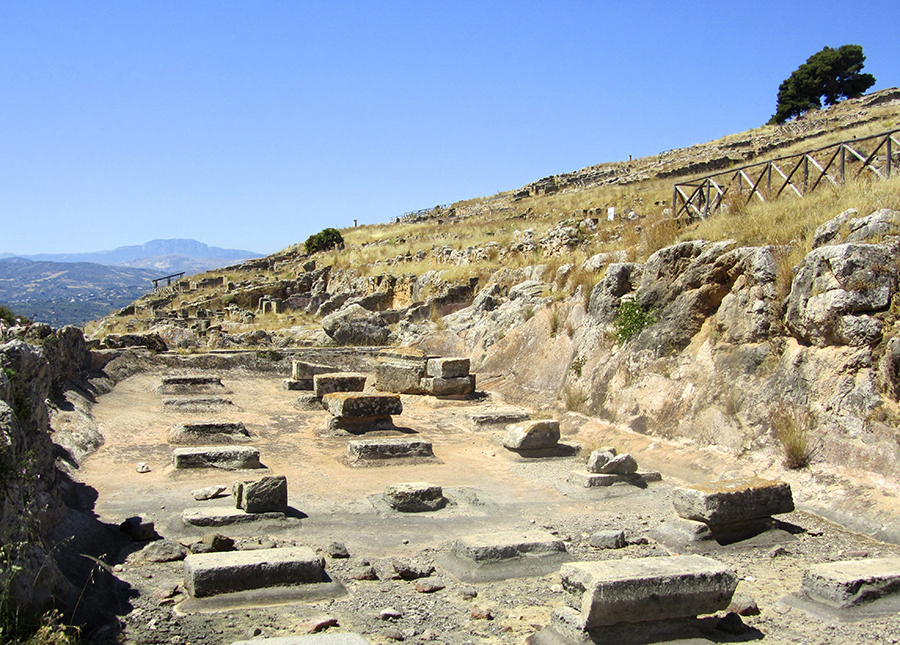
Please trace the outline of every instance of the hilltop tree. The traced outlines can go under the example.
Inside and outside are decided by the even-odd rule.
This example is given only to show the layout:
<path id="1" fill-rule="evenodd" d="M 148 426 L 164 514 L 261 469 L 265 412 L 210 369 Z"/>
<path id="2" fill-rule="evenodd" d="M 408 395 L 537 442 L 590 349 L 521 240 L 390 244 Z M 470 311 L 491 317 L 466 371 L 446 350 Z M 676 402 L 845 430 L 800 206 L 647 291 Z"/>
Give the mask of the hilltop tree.
<path id="1" fill-rule="evenodd" d="M 781 84 L 778 91 L 776 112 L 768 123 L 780 124 L 811 109 L 821 108 L 823 98 L 826 105 L 832 105 L 844 99 L 858 97 L 875 83 L 874 75 L 861 72 L 865 59 L 861 45 L 850 44 L 836 49 L 827 46 L 812 56 L 786 79 Z"/>
<path id="2" fill-rule="evenodd" d="M 309 254 L 334 248 L 343 246 L 344 241 L 339 231 L 333 228 L 327 228 L 311 236 L 305 242 L 305 252 Z"/>

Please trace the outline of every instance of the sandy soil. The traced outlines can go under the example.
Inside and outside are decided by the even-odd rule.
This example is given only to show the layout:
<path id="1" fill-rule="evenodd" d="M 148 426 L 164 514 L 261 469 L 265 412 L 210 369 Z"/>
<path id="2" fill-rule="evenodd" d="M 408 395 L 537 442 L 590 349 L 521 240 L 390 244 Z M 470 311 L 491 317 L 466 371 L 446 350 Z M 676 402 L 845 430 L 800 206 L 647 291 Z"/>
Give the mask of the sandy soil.
<path id="1" fill-rule="evenodd" d="M 155 391 L 162 373 L 143 373 L 122 381 L 93 408 L 106 445 L 84 462 L 76 477 L 98 492 L 94 510 L 104 522 L 117 523 L 136 514 L 154 521 L 161 536 L 187 544 L 211 530 L 188 527 L 180 519 L 184 508 L 232 506 L 229 496 L 198 503 L 189 494 L 193 489 L 271 474 L 287 476 L 290 502 L 300 520 L 218 529 L 245 547 L 254 542 L 306 545 L 323 551 L 333 540 L 346 544 L 351 559 L 327 559 L 327 572 L 348 590 L 341 598 L 220 610 L 182 603 L 181 563 L 137 564 L 120 557 L 117 575 L 131 587 L 123 637 L 129 643 L 230 643 L 252 635 L 281 636 L 309 631 L 311 618 L 328 614 L 339 622 L 331 631 L 357 631 L 373 642 L 518 643 L 548 623 L 551 609 L 564 603 L 557 574 L 478 584 L 462 583 L 440 566 L 440 556 L 455 537 L 512 528 L 542 528 L 563 538 L 574 560 L 668 555 L 666 548 L 642 537 L 674 513 L 669 496 L 673 485 L 747 474 L 788 478 L 801 509 L 831 509 L 834 516 L 855 516 L 858 526 L 892 528 L 898 518 L 896 489 L 854 473 L 784 472 L 774 455 L 736 456 L 682 442 L 668 442 L 632 433 L 576 415 L 565 416 L 563 443 L 584 448 L 580 456 L 525 460 L 499 446 L 500 428 L 476 431 L 466 413 L 497 401 L 456 402 L 403 396 L 404 413 L 394 421 L 412 435 L 432 441 L 439 463 L 351 469 L 341 461 L 348 438 L 317 436 L 327 421 L 327 412 L 303 412 L 293 406 L 298 393 L 280 389 L 280 378 L 238 371 L 220 374 L 233 409 L 197 414 L 164 410 L 163 396 Z M 798 589 L 804 570 L 812 563 L 859 557 L 900 557 L 900 547 L 874 540 L 802 510 L 780 517 L 794 528 L 775 540 L 711 548 L 711 555 L 736 569 L 742 579 L 738 590 L 755 598 L 762 613 L 744 618 L 748 631 L 736 637 L 718 633 L 716 640 L 823 643 L 844 642 L 900 643 L 900 618 L 896 615 L 849 623 L 814 617 L 781 601 L 784 596 Z M 200 421 L 243 421 L 267 471 L 173 470 L 165 433 L 174 423 Z M 660 470 L 664 480 L 642 489 L 623 484 L 606 489 L 579 489 L 565 483 L 569 471 L 582 469 L 587 450 L 607 443 L 635 455 L 643 470 Z M 442 485 L 455 504 L 431 514 L 390 513 L 372 502 L 390 483 L 421 481 Z M 437 563 L 436 575 L 447 586 L 436 593 L 416 593 L 413 582 L 391 579 L 393 557 Z M 623 550 L 599 550 L 588 546 L 591 533 L 607 528 L 625 528 L 631 544 Z M 378 571 L 379 580 L 361 582 L 351 577 L 367 561 Z M 389 606 L 403 615 L 385 622 L 378 613 Z M 135 471 L 137 462 L 148 462 L 152 472 L 142 474 Z M 473 610 L 490 610 L 492 619 L 477 618 Z"/>

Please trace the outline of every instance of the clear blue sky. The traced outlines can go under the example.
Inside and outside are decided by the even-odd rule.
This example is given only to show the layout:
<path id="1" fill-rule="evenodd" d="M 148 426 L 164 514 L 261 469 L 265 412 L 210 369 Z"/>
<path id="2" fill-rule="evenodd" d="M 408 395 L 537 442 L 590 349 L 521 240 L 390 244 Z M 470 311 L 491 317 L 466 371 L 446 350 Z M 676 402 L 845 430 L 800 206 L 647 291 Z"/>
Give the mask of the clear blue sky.
<path id="1" fill-rule="evenodd" d="M 163 238 L 193 238 L 213 245 L 268 253 L 300 241 L 325 227 L 380 222 L 410 210 L 513 189 L 548 175 L 689 145 L 761 125 L 773 114 L 778 84 L 823 45 L 862 44 L 877 89 L 900 85 L 900 45 L 897 1 L 623 2 L 445 2 L 163 1 L 8 1 L 0 7 L 0 250 L 20 254 L 96 251 Z"/>

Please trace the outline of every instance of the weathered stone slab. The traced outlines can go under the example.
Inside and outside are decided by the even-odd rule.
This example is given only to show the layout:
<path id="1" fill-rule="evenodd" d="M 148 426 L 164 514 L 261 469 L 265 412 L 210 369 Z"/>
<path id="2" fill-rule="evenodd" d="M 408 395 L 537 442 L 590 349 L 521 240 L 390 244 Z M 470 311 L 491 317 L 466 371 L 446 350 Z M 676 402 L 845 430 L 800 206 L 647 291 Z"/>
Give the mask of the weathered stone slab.
<path id="1" fill-rule="evenodd" d="M 297 379 L 292 378 L 288 379 L 282 379 L 282 389 L 288 391 L 311 391 L 314 387 L 313 379 Z"/>
<path id="2" fill-rule="evenodd" d="M 284 475 L 266 477 L 253 481 L 235 481 L 232 487 L 232 495 L 235 500 L 236 508 L 241 509 L 248 513 L 286 512 L 288 508 L 288 496 L 287 481 Z"/>
<path id="3" fill-rule="evenodd" d="M 323 405 L 321 400 L 312 393 L 301 395 L 295 400 L 294 406 L 300 410 L 309 411 L 319 411 L 323 410 Z"/>
<path id="4" fill-rule="evenodd" d="M 299 381 L 312 381 L 315 375 L 320 374 L 335 373 L 336 370 L 330 366 L 292 359 L 292 372 L 291 379 Z"/>
<path id="5" fill-rule="evenodd" d="M 861 560 L 837 562 L 815 565 L 805 572 L 801 589 L 809 598 L 832 607 L 845 609 L 865 604 L 891 595 L 900 594 L 900 558 L 875 558 Z"/>
<path id="6" fill-rule="evenodd" d="M 219 377 L 211 376 L 187 375 L 180 375 L 178 376 L 165 376 L 161 378 L 161 382 L 157 389 L 158 392 L 165 394 L 200 393 L 213 393 L 225 389 Z"/>
<path id="7" fill-rule="evenodd" d="M 187 557 L 184 564 L 184 578 L 185 588 L 190 595 L 197 598 L 227 593 L 278 586 L 289 586 L 322 582 L 324 577 L 324 559 L 307 546 L 269 549 L 201 554 L 194 554 Z"/>
<path id="8" fill-rule="evenodd" d="M 375 389 L 380 391 L 410 394 L 418 394 L 422 393 L 420 380 L 426 375 L 427 356 L 420 350 L 412 348 L 398 348 L 382 351 L 378 356 L 375 371 Z"/>
<path id="9" fill-rule="evenodd" d="M 318 374 L 313 377 L 315 396 L 321 399 L 327 394 L 339 392 L 361 392 L 365 389 L 366 375 L 353 372 L 344 372 L 340 373 Z"/>
<path id="10" fill-rule="evenodd" d="M 232 401 L 228 399 L 220 397 L 192 397 L 188 398 L 177 398 L 163 399 L 163 409 L 175 411 L 193 412 L 219 408 L 230 407 L 234 405 Z"/>
<path id="11" fill-rule="evenodd" d="M 563 541 L 547 532 L 539 531 L 495 531 L 497 532 L 469 536 L 456 540 L 451 547 L 452 555 L 479 563 L 495 562 L 528 556 L 532 557 L 540 555 L 551 555 L 567 552 Z"/>
<path id="12" fill-rule="evenodd" d="M 559 421 L 551 419 L 533 420 L 507 426 L 506 434 L 502 441 L 502 445 L 511 450 L 538 450 L 552 448 L 558 445 L 560 437 Z"/>
<path id="13" fill-rule="evenodd" d="M 385 499 L 392 508 L 401 512 L 425 512 L 438 510 L 446 505 L 447 500 L 443 495 L 443 490 L 441 486 L 432 485 L 424 482 L 407 482 L 388 486 L 385 492 Z"/>
<path id="14" fill-rule="evenodd" d="M 324 633 L 267 638 L 261 637 L 232 643 L 232 645 L 369 645 L 370 641 L 357 633 Z"/>
<path id="15" fill-rule="evenodd" d="M 504 408 L 494 408 L 483 410 L 471 411 L 468 416 L 476 427 L 482 426 L 499 425 L 503 425 L 521 422 L 529 419 L 529 413 L 523 409 L 502 407 Z"/>
<path id="16" fill-rule="evenodd" d="M 676 546 L 712 540 L 713 536 L 709 526 L 705 523 L 673 516 L 654 528 L 649 533 L 650 537 L 664 544 Z"/>
<path id="17" fill-rule="evenodd" d="M 322 399 L 322 403 L 326 410 L 336 417 L 348 419 L 370 417 L 381 417 L 401 414 L 403 409 L 402 403 L 399 395 L 383 393 L 377 394 L 357 392 L 327 393 Z"/>
<path id="18" fill-rule="evenodd" d="M 259 450 L 252 447 L 206 447 L 182 448 L 175 449 L 173 453 L 173 465 L 175 469 L 202 468 L 217 468 L 229 470 L 249 469 L 262 468 L 259 458 Z"/>
<path id="19" fill-rule="evenodd" d="M 193 508 L 185 509 L 182 513 L 182 520 L 186 525 L 201 527 L 219 527 L 268 520 L 282 520 L 286 518 L 285 514 L 280 512 L 256 513 L 247 513 L 240 509 L 216 507 L 217 508 Z"/>
<path id="20" fill-rule="evenodd" d="M 625 475 L 617 474 L 609 474 L 595 473 L 580 471 L 572 471 L 568 477 L 568 482 L 584 488 L 603 487 L 607 487 L 615 484 L 622 483 L 640 486 L 647 483 L 661 481 L 661 473 L 652 471 L 640 472 Z"/>
<path id="21" fill-rule="evenodd" d="M 694 555 L 568 563 L 563 565 L 560 572 L 564 589 L 568 592 L 567 605 L 580 610 L 580 627 L 587 630 L 622 622 L 642 622 L 651 618 L 655 620 L 683 618 L 712 613 L 727 608 L 738 582 L 736 574 L 724 565 L 712 559 Z"/>
<path id="22" fill-rule="evenodd" d="M 705 483 L 679 489 L 673 490 L 673 503 L 678 514 L 682 518 L 705 522 L 710 525 L 726 524 L 764 518 L 774 515 L 794 511 L 794 506 L 790 486 L 787 482 L 767 480 L 759 478 L 743 478 Z"/>
<path id="23" fill-rule="evenodd" d="M 349 441 L 347 447 L 347 457 L 349 461 L 376 461 L 399 458 L 433 458 L 434 454 L 431 442 L 417 439 L 396 438 L 398 439 L 378 439 L 356 440 Z"/>
<path id="24" fill-rule="evenodd" d="M 429 377 L 421 379 L 421 388 L 425 393 L 437 396 L 456 396 L 469 394 L 475 391 L 476 378 L 474 374 L 465 376 L 449 378 Z"/>
<path id="25" fill-rule="evenodd" d="M 243 423 L 239 422 L 220 423 L 215 421 L 208 423 L 187 423 L 174 425 L 167 432 L 167 441 L 172 444 L 210 444 L 243 442 L 250 441 L 251 437 Z"/>
<path id="26" fill-rule="evenodd" d="M 470 369 L 470 360 L 467 358 L 428 358 L 426 368 L 426 376 L 443 379 L 450 379 L 468 376 Z"/>

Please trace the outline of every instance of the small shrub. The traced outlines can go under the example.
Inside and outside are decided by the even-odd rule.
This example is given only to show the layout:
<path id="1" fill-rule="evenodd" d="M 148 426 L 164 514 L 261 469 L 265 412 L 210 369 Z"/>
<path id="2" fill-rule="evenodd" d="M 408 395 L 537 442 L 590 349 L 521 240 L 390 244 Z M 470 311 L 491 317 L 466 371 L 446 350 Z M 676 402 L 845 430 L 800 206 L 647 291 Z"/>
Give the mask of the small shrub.
<path id="1" fill-rule="evenodd" d="M 550 324 L 551 332 L 551 336 L 554 337 L 558 334 L 561 322 L 561 318 L 560 313 L 557 306 L 553 306 L 551 311 L 549 320 Z"/>
<path id="2" fill-rule="evenodd" d="M 257 351 L 257 357 L 260 359 L 276 362 L 283 360 L 284 356 L 278 352 L 270 349 Z"/>
<path id="3" fill-rule="evenodd" d="M 344 246 L 344 241 L 342 235 L 337 229 L 331 228 L 327 228 L 311 236 L 304 243 L 305 253 L 310 254 L 321 251 L 325 251 Z"/>
<path id="4" fill-rule="evenodd" d="M 523 312 L 523 317 L 526 322 L 535 316 L 535 311 L 533 306 L 528 305 Z"/>
<path id="5" fill-rule="evenodd" d="M 8 381 L 12 382 L 15 378 L 16 376 L 16 372 L 14 369 L 10 368 L 6 367 L 8 368 L 3 368 L 3 371 Z"/>
<path id="6" fill-rule="evenodd" d="M 574 412 L 585 412 L 589 398 L 588 394 L 584 389 L 573 384 L 568 383 L 564 386 L 563 393 L 563 402 L 567 410 Z"/>
<path id="7" fill-rule="evenodd" d="M 783 448 L 785 468 L 798 469 L 807 466 L 813 458 L 815 451 L 811 442 L 811 434 L 815 424 L 815 418 L 808 406 L 803 406 L 784 403 L 775 408 L 770 415 L 770 427 Z"/>
<path id="8" fill-rule="evenodd" d="M 654 312 L 646 310 L 642 307 L 638 301 L 633 299 L 622 301 L 614 320 L 614 324 L 616 331 L 616 337 L 619 343 L 623 343 L 636 334 L 648 327 L 658 322 Z"/>
<path id="9" fill-rule="evenodd" d="M 581 378 L 582 374 L 583 368 L 587 360 L 587 356 L 582 356 L 574 359 L 571 364 L 569 369 L 576 377 Z"/>

